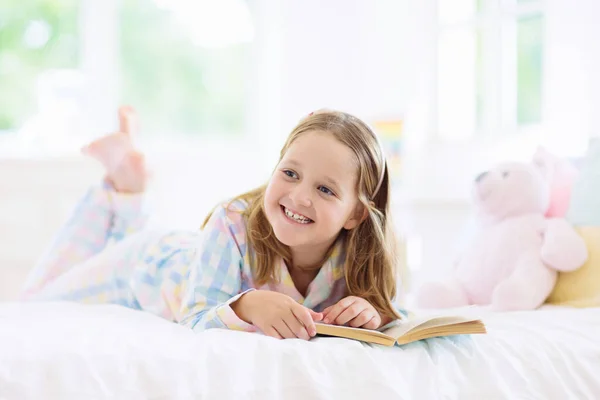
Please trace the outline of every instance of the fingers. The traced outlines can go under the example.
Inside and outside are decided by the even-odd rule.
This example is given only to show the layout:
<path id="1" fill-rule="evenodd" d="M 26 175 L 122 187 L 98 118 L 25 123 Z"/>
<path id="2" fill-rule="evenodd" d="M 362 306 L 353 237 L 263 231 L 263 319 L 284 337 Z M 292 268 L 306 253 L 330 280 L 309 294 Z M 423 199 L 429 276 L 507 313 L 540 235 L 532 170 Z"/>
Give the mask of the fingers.
<path id="1" fill-rule="evenodd" d="M 282 338 L 296 338 L 296 336 L 288 326 L 284 320 L 280 319 L 273 324 L 273 328 L 277 331 Z"/>
<path id="2" fill-rule="evenodd" d="M 381 325 L 381 319 L 378 313 L 376 313 L 376 315 L 369 321 L 362 326 L 362 328 L 371 329 L 378 329 Z"/>
<path id="3" fill-rule="evenodd" d="M 332 306 L 326 308 L 323 312 L 324 317 L 323 322 L 339 325 L 347 325 L 354 327 L 360 327 L 370 329 L 375 329 L 379 327 L 381 323 L 381 318 L 378 312 L 365 300 L 354 296 L 348 296 Z"/>
<path id="4" fill-rule="evenodd" d="M 310 309 L 307 310 L 309 311 L 311 318 L 312 316 L 313 321 L 318 322 L 322 320 L 323 318 L 323 313 L 319 313 L 314 311 Z"/>
<path id="5" fill-rule="evenodd" d="M 360 327 L 370 329 L 376 329 L 379 325 L 380 319 L 378 317 L 378 313 L 371 309 L 367 308 L 358 314 L 358 315 L 348 322 L 348 325 L 354 327 Z"/>
<path id="6" fill-rule="evenodd" d="M 274 327 L 270 326 L 270 327 L 264 329 L 263 332 L 265 335 L 278 339 L 283 339 L 282 337 Z"/>
<path id="7" fill-rule="evenodd" d="M 334 323 L 337 325 L 344 325 L 353 319 L 366 310 L 372 310 L 372 308 L 366 301 L 360 302 L 354 302 L 344 310 L 335 318 Z"/>
<path id="8" fill-rule="evenodd" d="M 308 333 L 310 328 L 306 328 L 297 318 L 294 314 L 290 314 L 284 321 L 295 337 L 304 340 L 308 340 L 313 336 Z"/>
<path id="9" fill-rule="evenodd" d="M 313 318 L 311 312 L 315 312 L 305 307 L 298 304 L 297 307 L 292 307 L 293 316 L 299 324 L 302 324 L 303 329 L 310 338 L 316 335 L 316 329 Z"/>
<path id="10" fill-rule="evenodd" d="M 336 320 L 341 313 L 352 304 L 353 304 L 357 298 L 350 296 L 341 300 L 334 305 L 327 308 L 330 309 L 323 312 L 325 316 L 323 322 L 326 323 L 335 323 Z"/>
<path id="11" fill-rule="evenodd" d="M 134 134 L 137 128 L 137 124 L 136 115 L 134 109 L 130 106 L 123 106 L 119 108 L 119 131 L 129 134 Z"/>

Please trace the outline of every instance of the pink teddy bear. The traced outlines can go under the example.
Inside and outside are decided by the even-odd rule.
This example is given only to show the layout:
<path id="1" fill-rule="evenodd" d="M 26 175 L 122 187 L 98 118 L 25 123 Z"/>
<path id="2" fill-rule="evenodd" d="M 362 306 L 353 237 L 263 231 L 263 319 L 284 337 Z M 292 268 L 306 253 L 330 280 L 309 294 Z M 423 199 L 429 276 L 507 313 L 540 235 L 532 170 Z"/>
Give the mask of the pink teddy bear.
<path id="1" fill-rule="evenodd" d="M 469 305 L 489 306 L 494 311 L 530 310 L 541 306 L 553 290 L 557 277 L 557 271 L 573 271 L 583 265 L 588 256 L 585 242 L 564 218 L 549 218 L 545 216 L 550 202 L 550 189 L 549 180 L 553 177 L 547 161 L 530 163 L 506 163 L 478 176 L 474 182 L 473 197 L 478 225 L 478 230 L 467 249 L 455 264 L 451 276 L 444 281 L 426 283 L 416 293 L 417 307 L 429 308 L 459 307 Z"/>

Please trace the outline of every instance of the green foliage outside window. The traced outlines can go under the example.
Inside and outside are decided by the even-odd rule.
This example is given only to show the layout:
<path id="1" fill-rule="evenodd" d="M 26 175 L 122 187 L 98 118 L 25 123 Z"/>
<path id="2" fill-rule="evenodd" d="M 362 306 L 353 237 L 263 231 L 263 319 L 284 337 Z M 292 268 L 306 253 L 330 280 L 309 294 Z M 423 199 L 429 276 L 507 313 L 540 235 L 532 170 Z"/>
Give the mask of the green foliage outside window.
<path id="1" fill-rule="evenodd" d="M 180 26 L 168 11 L 152 6 L 150 0 L 122 0 L 120 47 L 122 96 L 121 102 L 137 106 L 143 120 L 145 131 L 226 134 L 239 132 L 243 129 L 246 94 L 246 72 L 248 68 L 248 44 L 240 44 L 223 48 L 208 49 L 195 46 L 184 26 Z"/>
<path id="2" fill-rule="evenodd" d="M 242 132 L 245 123 L 246 77 L 249 44 L 240 44 L 223 48 L 207 49 L 194 45 L 185 27 L 178 25 L 168 10 L 158 8 L 152 0 L 119 0 L 118 24 L 119 30 L 117 48 L 119 52 L 119 102 L 134 105 L 141 115 L 145 133 L 158 133 L 214 134 L 219 135 Z M 0 131 L 16 130 L 37 110 L 36 83 L 39 74 L 53 69 L 76 69 L 80 66 L 81 43 L 80 20 L 81 2 L 77 0 L 0 0 Z"/>
<path id="3" fill-rule="evenodd" d="M 24 1 L 0 0 L 0 132 L 18 128 L 36 109 L 35 86 L 38 75 L 45 70 L 59 68 L 76 68 L 79 61 L 78 22 L 79 2 L 75 0 L 30 0 Z"/>

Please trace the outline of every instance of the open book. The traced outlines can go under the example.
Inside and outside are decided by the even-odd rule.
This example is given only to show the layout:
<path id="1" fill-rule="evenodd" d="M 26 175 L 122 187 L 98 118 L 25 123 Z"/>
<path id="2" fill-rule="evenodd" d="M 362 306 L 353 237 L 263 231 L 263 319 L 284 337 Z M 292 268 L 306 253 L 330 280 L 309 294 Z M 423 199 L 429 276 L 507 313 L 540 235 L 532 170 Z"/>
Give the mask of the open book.
<path id="1" fill-rule="evenodd" d="M 373 330 L 320 323 L 316 323 L 317 334 L 319 335 L 340 337 L 389 346 L 396 344 L 400 345 L 428 338 L 464 334 L 482 334 L 486 333 L 486 328 L 482 321 L 476 317 L 460 316 L 451 316 L 443 315 L 441 316 L 427 316 L 417 317 L 413 316 L 400 320 L 395 321 L 379 330 Z"/>

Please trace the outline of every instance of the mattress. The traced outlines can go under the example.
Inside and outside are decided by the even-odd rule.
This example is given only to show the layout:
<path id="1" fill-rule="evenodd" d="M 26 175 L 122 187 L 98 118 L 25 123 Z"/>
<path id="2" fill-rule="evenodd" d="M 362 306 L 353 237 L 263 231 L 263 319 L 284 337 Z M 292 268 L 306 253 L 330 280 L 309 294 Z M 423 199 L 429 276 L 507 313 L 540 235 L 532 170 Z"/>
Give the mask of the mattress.
<path id="1" fill-rule="evenodd" d="M 84 305 L 57 302 L 53 303 L 0 303 L 0 399 L 339 399 L 379 398 L 394 399 L 600 399 L 600 309 L 574 309 L 551 307 L 535 311 L 489 314 L 483 315 L 489 334 L 429 339 L 400 347 L 390 348 L 337 338 L 319 337 L 310 341 L 274 339 L 257 334 L 214 329 L 199 334 L 143 312 L 112 305 Z"/>

